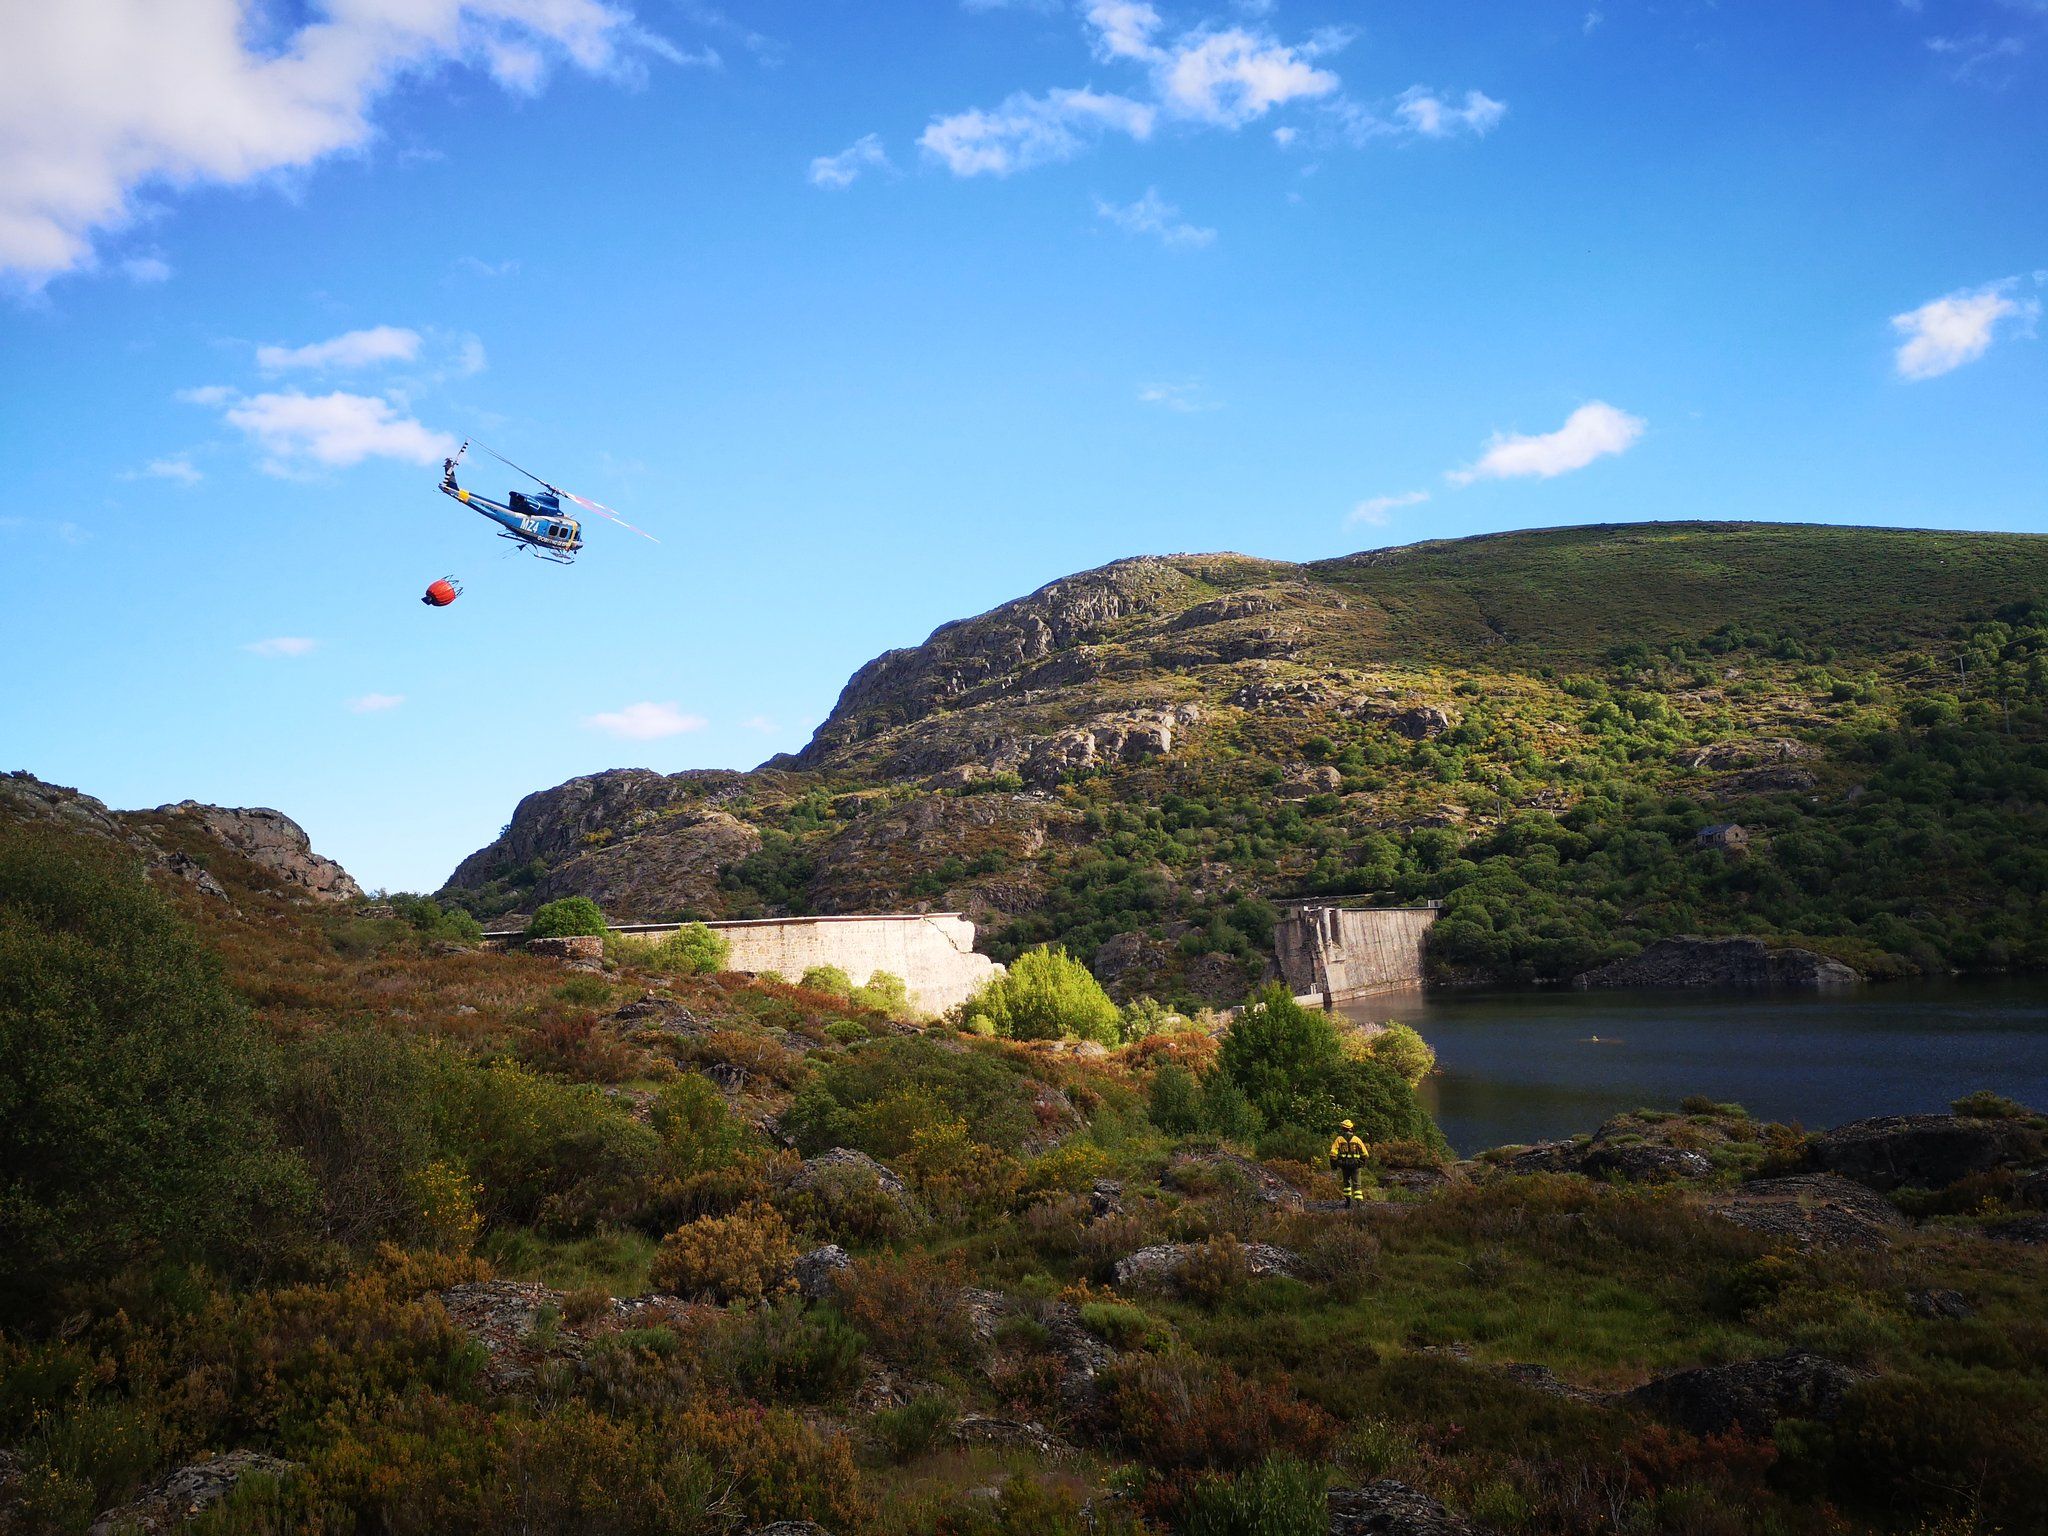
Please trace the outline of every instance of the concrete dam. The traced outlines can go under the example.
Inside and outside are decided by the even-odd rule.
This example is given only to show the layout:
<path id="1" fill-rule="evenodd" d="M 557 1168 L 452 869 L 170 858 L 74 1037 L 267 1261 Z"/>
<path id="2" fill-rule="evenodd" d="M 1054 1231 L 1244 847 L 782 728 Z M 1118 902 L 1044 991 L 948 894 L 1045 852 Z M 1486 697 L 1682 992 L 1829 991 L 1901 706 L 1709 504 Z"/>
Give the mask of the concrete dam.
<path id="1" fill-rule="evenodd" d="M 756 974 L 774 972 L 794 983 L 813 966 L 836 965 L 857 985 L 864 985 L 875 971 L 885 971 L 904 979 L 912 1005 L 921 1013 L 937 1015 L 964 1001 L 1005 968 L 974 950 L 975 924 L 958 913 L 910 913 L 714 921 L 703 924 L 730 944 L 729 970 Z M 656 937 L 676 930 L 681 924 L 620 924 L 617 931 Z"/>
<path id="2" fill-rule="evenodd" d="M 1384 992 L 1420 987 L 1422 980 L 1425 937 L 1440 913 L 1435 906 L 1350 908 L 1328 902 L 1290 903 L 1275 928 L 1275 952 L 1282 977 L 1298 998 L 1317 1001 L 1327 1007 Z"/>

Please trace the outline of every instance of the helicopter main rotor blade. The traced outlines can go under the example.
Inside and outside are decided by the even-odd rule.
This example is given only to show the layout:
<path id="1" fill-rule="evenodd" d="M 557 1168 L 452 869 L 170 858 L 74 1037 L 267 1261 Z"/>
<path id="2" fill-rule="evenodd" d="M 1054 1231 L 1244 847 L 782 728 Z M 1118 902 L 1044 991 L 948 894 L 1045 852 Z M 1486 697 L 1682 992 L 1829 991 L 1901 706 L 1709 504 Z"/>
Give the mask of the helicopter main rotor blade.
<path id="1" fill-rule="evenodd" d="M 627 521 L 612 509 L 569 491 L 559 491 L 559 494 L 566 497 L 580 506 L 607 518 L 625 528 L 652 542 L 660 543 L 659 539 Z"/>
<path id="2" fill-rule="evenodd" d="M 477 447 L 531 480 L 549 490 L 559 492 L 559 488 L 546 481 L 483 444 L 477 443 Z"/>

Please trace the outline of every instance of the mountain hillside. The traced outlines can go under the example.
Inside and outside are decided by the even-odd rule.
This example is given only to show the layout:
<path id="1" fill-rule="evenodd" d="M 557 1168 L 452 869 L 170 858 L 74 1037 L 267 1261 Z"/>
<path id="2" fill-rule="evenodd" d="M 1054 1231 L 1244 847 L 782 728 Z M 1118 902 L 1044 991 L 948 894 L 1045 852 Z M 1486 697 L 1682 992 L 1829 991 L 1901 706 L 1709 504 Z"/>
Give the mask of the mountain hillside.
<path id="1" fill-rule="evenodd" d="M 526 797 L 501 838 L 462 863 L 445 894 L 487 917 L 582 892 L 619 917 L 738 916 L 920 906 L 967 910 L 1000 958 L 1045 939 L 1065 942 L 1119 993 L 1229 1000 L 1263 971 L 1275 897 L 1373 892 L 1445 901 L 1433 958 L 1440 980 L 1561 980 L 1678 931 L 1750 932 L 1808 942 L 1874 975 L 2048 964 L 2041 848 L 2048 802 L 2043 636 L 2048 537 L 1762 524 L 1646 524 L 1541 531 L 1426 543 L 1301 566 L 1231 554 L 1134 558 L 1069 577 L 860 667 L 806 749 L 749 772 L 606 772 Z M 1702 843 L 1703 827 L 1743 825 L 1747 850 Z"/>

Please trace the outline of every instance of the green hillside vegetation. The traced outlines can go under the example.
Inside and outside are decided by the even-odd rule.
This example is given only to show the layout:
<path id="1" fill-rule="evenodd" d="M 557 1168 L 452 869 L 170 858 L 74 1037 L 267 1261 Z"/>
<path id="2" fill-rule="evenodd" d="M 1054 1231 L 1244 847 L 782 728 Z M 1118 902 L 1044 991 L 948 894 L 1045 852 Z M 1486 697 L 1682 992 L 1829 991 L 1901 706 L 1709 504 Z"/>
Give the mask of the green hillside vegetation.
<path id="1" fill-rule="evenodd" d="M 2048 966 L 2048 537 L 1752 524 L 1649 524 L 1501 535 L 1405 547 L 1306 566 L 1215 555 L 1129 562 L 1069 579 L 863 667 L 805 755 L 711 782 L 659 781 L 675 801 L 620 819 L 609 858 L 693 837 L 700 793 L 761 840 L 711 884 L 648 897 L 709 916 L 923 905 L 974 910 L 997 959 L 1056 943 L 1097 971 L 1120 1003 L 1146 993 L 1184 1007 L 1235 1002 L 1267 966 L 1274 898 L 1322 893 L 1444 902 L 1430 957 L 1440 982 L 1557 982 L 1679 932 L 1745 933 L 1812 946 L 1878 977 Z M 1106 721 L 1115 729 L 1180 709 L 1167 751 L 1121 749 L 1078 768 L 1033 766 L 1034 744 Z M 516 906 L 537 881 L 576 886 L 588 861 L 574 842 L 447 894 L 476 906 Z M 1732 821 L 1750 834 L 1746 853 L 1702 846 L 1701 828 Z"/>
<path id="2" fill-rule="evenodd" d="M 2037 1479 L 2048 1450 L 2048 1258 L 1997 1233 L 2025 1231 L 2030 1187 L 2012 1166 L 1896 1199 L 1924 1220 L 1873 1245 L 1810 1244 L 1710 1216 L 1746 1179 L 1799 1167 L 1806 1137 L 1703 1101 L 1616 1122 L 1612 1145 L 1698 1149 L 1711 1172 L 1657 1187 L 1474 1163 L 1452 1169 L 1410 1087 L 1414 1042 L 1375 1048 L 1271 993 L 1229 1024 L 1131 1009 L 1127 1043 L 1095 1041 L 1088 1006 L 1045 1039 L 985 1038 L 956 1025 L 905 1026 L 857 994 L 709 973 L 625 946 L 599 971 L 452 943 L 438 920 L 301 902 L 223 846 L 187 840 L 225 901 L 89 836 L 0 827 L 0 1432 L 0 1527 L 78 1534 L 175 1468 L 238 1452 L 278 1458 L 185 1528 L 200 1536 L 628 1531 L 663 1536 L 738 1536 L 778 1520 L 814 1520 L 833 1536 L 1060 1536 L 1320 1530 L 1321 1491 L 1396 1478 L 1501 1533 L 2046 1532 Z M 1620 1392 L 1669 1370 L 1816 1351 L 1855 1372 L 1837 1413 L 1700 1437 Z M 1335 1116 L 1353 1116 L 1375 1143 L 1375 1204 L 1347 1211 L 1320 1159 Z M 1986 1096 L 1969 1108 L 2000 1119 L 2039 1162 L 2048 1123 Z M 849 1257 L 800 1291 L 793 1260 L 827 1242 Z M 1120 1265 L 1168 1257 L 1161 1279 Z M 1956 1291 L 1962 1311 L 1910 1300 Z"/>

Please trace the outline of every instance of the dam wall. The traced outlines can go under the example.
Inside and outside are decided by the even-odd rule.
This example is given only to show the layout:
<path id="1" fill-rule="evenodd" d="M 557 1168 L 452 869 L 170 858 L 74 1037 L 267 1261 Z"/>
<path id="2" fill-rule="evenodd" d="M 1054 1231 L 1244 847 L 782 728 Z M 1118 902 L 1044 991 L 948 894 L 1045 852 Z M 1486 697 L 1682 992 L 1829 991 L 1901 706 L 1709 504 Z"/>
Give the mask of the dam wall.
<path id="1" fill-rule="evenodd" d="M 757 974 L 771 971 L 794 983 L 813 966 L 832 965 L 844 971 L 856 986 L 864 985 L 874 971 L 886 971 L 904 979 L 913 1005 L 921 1014 L 939 1014 L 965 1000 L 1004 968 L 974 950 L 975 924 L 958 913 L 911 913 L 715 921 L 704 924 L 730 943 L 729 970 Z M 617 931 L 655 937 L 674 931 L 680 924 L 620 924 Z"/>
<path id="2" fill-rule="evenodd" d="M 1297 997 L 1317 999 L 1327 1007 L 1376 993 L 1414 988 L 1422 983 L 1425 936 L 1439 914 L 1435 906 L 1353 908 L 1321 903 L 1301 903 L 1290 906 L 1275 927 L 1276 958 L 1283 978 Z"/>

